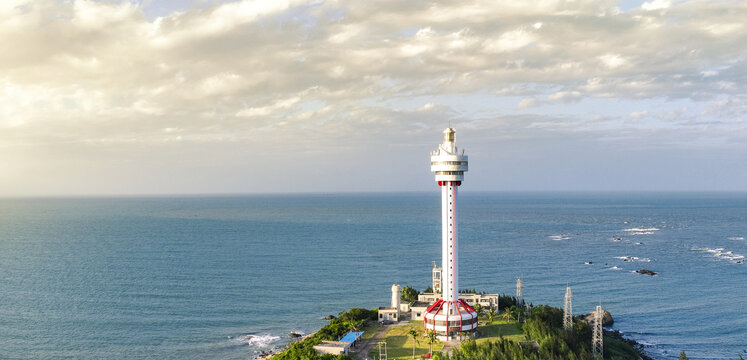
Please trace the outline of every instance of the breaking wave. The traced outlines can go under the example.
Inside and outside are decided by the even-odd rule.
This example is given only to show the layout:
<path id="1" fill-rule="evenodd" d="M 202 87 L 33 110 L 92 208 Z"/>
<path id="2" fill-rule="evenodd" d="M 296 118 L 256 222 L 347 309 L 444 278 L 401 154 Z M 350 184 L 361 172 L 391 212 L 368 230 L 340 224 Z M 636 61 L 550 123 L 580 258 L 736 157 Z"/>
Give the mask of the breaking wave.
<path id="1" fill-rule="evenodd" d="M 728 240 L 732 240 L 737 241 L 745 240 L 745 238 L 743 237 L 729 237 Z"/>
<path id="2" fill-rule="evenodd" d="M 732 251 L 727 251 L 723 248 L 705 248 L 694 247 L 690 250 L 708 253 L 719 260 L 729 261 L 734 263 L 741 264 L 745 262 L 745 256 L 740 254 L 733 253 Z"/>
<path id="3" fill-rule="evenodd" d="M 646 235 L 653 234 L 654 231 L 658 231 L 661 229 L 653 227 L 648 228 L 644 227 L 639 227 L 641 228 L 634 228 L 624 229 L 623 231 L 627 232 L 631 232 L 634 235 Z"/>
<path id="4" fill-rule="evenodd" d="M 651 262 L 651 259 L 647 258 L 642 258 L 631 256 L 619 256 L 614 258 L 622 260 L 625 262 Z"/>
<path id="5" fill-rule="evenodd" d="M 568 236 L 564 235 L 553 235 L 549 236 L 550 240 L 557 241 L 567 240 L 572 239 Z"/>
<path id="6" fill-rule="evenodd" d="M 229 337 L 229 343 L 236 345 L 247 345 L 258 348 L 268 348 L 274 343 L 281 339 L 279 336 L 274 336 L 269 334 L 259 335 L 246 334 L 236 337 Z"/>

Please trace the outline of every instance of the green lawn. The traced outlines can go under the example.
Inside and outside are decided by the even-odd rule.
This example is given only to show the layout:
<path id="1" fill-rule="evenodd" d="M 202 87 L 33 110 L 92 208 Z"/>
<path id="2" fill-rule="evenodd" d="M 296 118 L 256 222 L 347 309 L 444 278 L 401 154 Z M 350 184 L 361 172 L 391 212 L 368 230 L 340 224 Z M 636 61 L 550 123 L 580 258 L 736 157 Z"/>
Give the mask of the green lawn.
<path id="1" fill-rule="evenodd" d="M 389 359 L 412 359 L 412 352 L 413 340 L 411 336 L 407 335 L 408 330 L 415 329 L 420 335 L 415 346 L 415 354 L 417 358 L 429 352 L 429 345 L 423 328 L 422 321 L 415 324 L 411 324 L 402 326 L 394 326 L 389 329 L 384 338 L 387 344 L 387 354 Z M 368 353 L 369 358 L 378 359 L 378 346 Z M 433 346 L 433 351 L 438 353 L 443 347 L 443 343 L 437 341 Z"/>
<path id="2" fill-rule="evenodd" d="M 509 322 L 502 320 L 498 321 L 494 321 L 485 325 L 479 325 L 478 328 L 479 335 L 475 342 L 480 343 L 491 341 L 498 341 L 501 335 L 506 339 L 512 341 L 524 341 L 524 336 L 522 332 L 514 321 Z"/>
<path id="3" fill-rule="evenodd" d="M 429 347 L 421 321 L 414 321 L 407 325 L 391 327 L 385 335 L 384 338 L 387 344 L 388 359 L 412 359 L 412 337 L 407 334 L 410 329 L 415 329 L 420 335 L 415 347 L 415 352 L 416 358 L 428 353 Z M 523 341 L 525 338 L 515 321 L 507 322 L 502 320 L 478 326 L 479 336 L 476 340 L 477 344 L 489 341 L 498 341 L 501 335 L 506 339 L 512 341 Z M 379 354 L 378 347 L 374 347 L 368 354 L 369 358 L 373 359 L 377 359 Z M 443 343 L 438 342 L 433 345 L 433 352 L 439 352 L 443 347 Z M 378 330 L 371 331 L 370 337 Z"/>
<path id="4" fill-rule="evenodd" d="M 381 330 L 383 326 L 379 322 L 375 321 L 366 321 L 365 325 L 359 330 L 364 332 L 361 336 L 360 340 L 366 340 L 370 339 L 377 333 Z"/>

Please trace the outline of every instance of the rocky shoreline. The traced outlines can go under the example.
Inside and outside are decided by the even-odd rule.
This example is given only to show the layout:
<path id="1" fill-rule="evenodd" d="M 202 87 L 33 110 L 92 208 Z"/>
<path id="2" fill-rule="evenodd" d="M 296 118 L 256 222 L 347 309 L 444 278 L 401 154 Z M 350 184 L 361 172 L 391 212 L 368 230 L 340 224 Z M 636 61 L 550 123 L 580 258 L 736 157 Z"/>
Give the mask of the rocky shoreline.
<path id="1" fill-rule="evenodd" d="M 619 340 L 624 342 L 630 345 L 635 348 L 639 352 L 640 356 L 640 360 L 655 360 L 647 355 L 646 356 L 644 350 L 644 345 L 639 343 L 634 340 L 623 337 L 622 333 L 617 330 L 610 330 L 604 329 L 603 331 L 605 336 Z"/>
<path id="2" fill-rule="evenodd" d="M 280 348 L 269 350 L 262 351 L 253 358 L 256 360 L 270 360 L 274 356 L 287 350 L 288 346 L 294 342 L 298 341 L 302 341 L 311 337 L 316 333 L 311 333 L 301 337 L 297 337 L 290 335 L 291 338 L 298 339 L 293 341 L 286 345 Z M 295 333 L 290 333 L 293 334 Z"/>

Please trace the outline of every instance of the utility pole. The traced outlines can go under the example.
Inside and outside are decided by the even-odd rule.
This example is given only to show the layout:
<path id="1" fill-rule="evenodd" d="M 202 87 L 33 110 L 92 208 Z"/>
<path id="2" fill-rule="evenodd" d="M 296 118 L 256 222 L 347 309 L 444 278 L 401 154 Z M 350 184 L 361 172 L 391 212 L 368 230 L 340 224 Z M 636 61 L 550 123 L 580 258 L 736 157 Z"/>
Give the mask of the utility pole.
<path id="1" fill-rule="evenodd" d="M 563 326 L 566 331 L 572 331 L 573 326 L 572 295 L 571 287 L 567 284 L 564 302 L 564 311 Z"/>
<path id="2" fill-rule="evenodd" d="M 592 339 L 593 357 L 601 359 L 603 358 L 603 342 L 602 319 L 602 309 L 601 305 L 598 305 L 594 314 L 593 329 Z"/>
<path id="3" fill-rule="evenodd" d="M 387 355 L 386 342 L 378 342 L 379 354 L 379 360 L 388 360 Z M 382 349 L 382 344 L 383 346 L 383 352 Z"/>
<path id="4" fill-rule="evenodd" d="M 522 292 L 522 281 L 521 277 L 517 277 L 516 288 L 516 296 L 517 306 L 521 309 L 523 309 L 523 304 L 524 304 Z"/>

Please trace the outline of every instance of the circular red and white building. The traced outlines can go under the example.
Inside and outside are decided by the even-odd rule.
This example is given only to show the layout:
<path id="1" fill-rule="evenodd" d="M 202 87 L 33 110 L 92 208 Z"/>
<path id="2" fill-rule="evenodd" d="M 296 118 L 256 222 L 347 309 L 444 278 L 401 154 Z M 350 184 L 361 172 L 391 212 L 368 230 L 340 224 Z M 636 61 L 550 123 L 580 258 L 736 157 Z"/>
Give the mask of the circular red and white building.
<path id="1" fill-rule="evenodd" d="M 459 299 L 458 286 L 458 262 L 457 191 L 464 178 L 464 172 L 468 170 L 468 156 L 458 149 L 455 143 L 455 130 L 448 127 L 444 132 L 444 141 L 435 151 L 431 152 L 431 171 L 435 173 L 435 179 L 441 189 L 442 207 L 442 298 L 429 306 L 424 315 L 424 325 L 426 330 L 435 331 L 441 340 L 461 340 L 467 334 L 473 334 L 477 327 L 477 312 L 465 302 Z"/>

